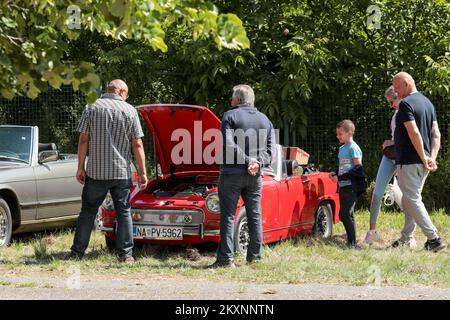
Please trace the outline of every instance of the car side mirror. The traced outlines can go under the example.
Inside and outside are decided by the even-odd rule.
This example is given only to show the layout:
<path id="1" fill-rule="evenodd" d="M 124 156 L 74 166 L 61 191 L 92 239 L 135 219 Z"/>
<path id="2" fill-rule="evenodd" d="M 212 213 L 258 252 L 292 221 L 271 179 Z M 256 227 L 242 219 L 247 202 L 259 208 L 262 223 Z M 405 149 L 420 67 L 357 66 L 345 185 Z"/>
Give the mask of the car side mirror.
<path id="1" fill-rule="evenodd" d="M 59 160 L 59 152 L 56 150 L 47 150 L 39 152 L 38 156 L 38 160 L 39 164 L 42 164 L 48 162 L 55 161 Z"/>

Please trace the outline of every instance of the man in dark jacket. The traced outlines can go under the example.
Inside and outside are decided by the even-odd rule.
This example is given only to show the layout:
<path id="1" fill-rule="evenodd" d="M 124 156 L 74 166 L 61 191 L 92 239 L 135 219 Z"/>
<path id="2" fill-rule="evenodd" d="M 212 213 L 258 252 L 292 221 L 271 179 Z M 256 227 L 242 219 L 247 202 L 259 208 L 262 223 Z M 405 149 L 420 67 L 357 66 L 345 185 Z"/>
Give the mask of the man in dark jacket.
<path id="1" fill-rule="evenodd" d="M 221 241 L 217 253 L 217 261 L 210 267 L 234 267 L 233 257 L 234 249 L 234 221 L 238 200 L 241 195 L 244 202 L 248 223 L 250 239 L 247 252 L 247 259 L 249 263 L 261 259 L 262 245 L 261 196 L 262 182 L 261 169 L 270 165 L 271 161 L 272 150 L 275 146 L 274 132 L 272 122 L 254 107 L 255 96 L 252 88 L 247 85 L 239 85 L 234 87 L 231 102 L 232 109 L 224 114 L 221 127 L 223 139 L 223 157 L 220 171 L 219 188 L 219 195 L 221 215 Z"/>

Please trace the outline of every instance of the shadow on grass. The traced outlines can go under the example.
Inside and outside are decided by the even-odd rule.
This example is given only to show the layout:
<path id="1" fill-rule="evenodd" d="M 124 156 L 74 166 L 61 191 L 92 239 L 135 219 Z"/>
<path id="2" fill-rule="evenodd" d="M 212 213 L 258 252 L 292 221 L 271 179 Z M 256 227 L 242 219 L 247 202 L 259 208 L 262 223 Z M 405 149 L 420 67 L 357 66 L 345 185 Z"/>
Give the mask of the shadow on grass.
<path id="1" fill-rule="evenodd" d="M 66 260 L 62 259 L 62 256 L 68 251 L 59 251 L 61 252 L 43 253 L 39 254 L 38 256 L 30 257 L 24 260 L 24 265 L 47 265 L 57 261 L 65 262 Z M 92 261 L 97 260 L 101 257 L 107 255 L 111 255 L 106 249 L 100 248 L 101 249 L 92 250 L 88 252 L 84 255 L 82 259 L 78 259 L 74 258 L 69 261 Z"/>
<path id="2" fill-rule="evenodd" d="M 133 251 L 133 255 L 137 261 L 149 258 L 155 259 L 172 268 L 181 268 L 186 267 L 186 262 L 194 261 L 198 261 L 215 255 L 215 251 L 218 245 L 200 245 L 191 247 L 181 246 L 147 245 L 136 244 Z M 33 238 L 34 256 L 25 258 L 24 264 L 29 266 L 34 265 L 48 265 L 57 261 L 65 262 L 66 260 L 62 259 L 63 255 L 69 250 L 48 253 L 45 244 L 46 238 Z M 81 259 L 74 258 L 69 261 L 93 261 L 98 260 L 104 256 L 108 256 L 114 260 L 118 258 L 116 250 L 111 250 L 101 245 L 99 249 L 90 249 Z M 176 263 L 170 261 L 181 257 L 184 261 Z"/>
<path id="3" fill-rule="evenodd" d="M 341 249 L 347 249 L 347 240 L 346 235 L 334 235 L 329 238 L 325 239 L 316 237 L 311 235 L 301 235 L 301 236 L 280 241 L 275 243 L 271 243 L 266 246 L 272 249 L 281 244 L 287 242 L 293 245 L 300 245 L 308 247 L 319 247 L 328 246 L 335 247 Z"/>
<path id="4" fill-rule="evenodd" d="M 142 245 L 142 244 L 135 247 L 134 251 L 134 255 L 136 259 L 145 258 L 151 257 L 159 260 L 164 261 L 174 258 L 184 258 L 190 261 L 198 261 L 204 258 L 214 256 L 217 248 L 217 244 L 205 244 L 192 246 L 150 245 Z"/>
<path id="5" fill-rule="evenodd" d="M 193 262 L 208 261 L 208 266 L 212 259 L 216 257 L 217 244 L 211 243 L 192 246 L 166 245 L 145 245 L 135 241 L 135 247 L 133 251 L 133 255 L 138 262 L 147 258 L 152 258 L 161 262 L 165 266 L 172 268 L 186 268 L 187 265 L 194 269 L 206 269 L 207 265 L 200 265 L 189 263 Z M 64 262 L 62 255 L 68 251 L 54 252 L 49 252 L 47 245 L 51 236 L 58 236 L 58 233 L 46 231 L 31 235 L 27 234 L 22 236 L 19 241 L 27 242 L 33 245 L 34 255 L 30 257 L 25 258 L 24 265 L 48 265 L 59 261 Z M 286 242 L 301 246 L 312 247 L 318 247 L 329 246 L 341 249 L 347 249 L 346 242 L 346 236 L 345 235 L 334 235 L 328 239 L 321 239 L 310 235 L 306 235 L 281 241 L 267 245 L 268 248 L 273 249 Z M 117 251 L 109 249 L 102 244 L 99 248 L 95 248 L 88 251 L 80 261 L 94 261 L 106 256 L 115 260 L 117 256 Z M 72 229 L 54 229 L 58 232 L 66 232 Z M 71 261 L 78 261 L 74 259 Z"/>
<path id="6" fill-rule="evenodd" d="M 39 239 L 47 237 L 53 237 L 66 233 L 71 233 L 75 231 L 75 227 L 67 227 L 63 228 L 56 228 L 33 232 L 21 233 L 13 236 L 12 240 L 11 241 L 11 246 L 15 245 L 16 244 L 24 244 L 26 245 L 31 243 Z"/>

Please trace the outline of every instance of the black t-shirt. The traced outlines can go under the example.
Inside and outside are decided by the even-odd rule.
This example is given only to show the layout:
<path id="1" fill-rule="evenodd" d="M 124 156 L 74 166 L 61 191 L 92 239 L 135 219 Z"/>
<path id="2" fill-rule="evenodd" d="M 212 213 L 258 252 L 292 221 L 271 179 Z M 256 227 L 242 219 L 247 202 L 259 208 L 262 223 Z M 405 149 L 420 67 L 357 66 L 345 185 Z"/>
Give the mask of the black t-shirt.
<path id="1" fill-rule="evenodd" d="M 399 105 L 399 110 L 396 117 L 396 127 L 394 135 L 395 146 L 397 155 L 397 164 L 405 165 L 410 164 L 420 164 L 422 162 L 413 145 L 409 137 L 404 123 L 410 121 L 415 121 L 422 137 L 426 156 L 430 156 L 431 148 L 431 133 L 433 122 L 437 121 L 435 108 L 428 98 L 419 92 L 416 92 L 403 99 Z"/>

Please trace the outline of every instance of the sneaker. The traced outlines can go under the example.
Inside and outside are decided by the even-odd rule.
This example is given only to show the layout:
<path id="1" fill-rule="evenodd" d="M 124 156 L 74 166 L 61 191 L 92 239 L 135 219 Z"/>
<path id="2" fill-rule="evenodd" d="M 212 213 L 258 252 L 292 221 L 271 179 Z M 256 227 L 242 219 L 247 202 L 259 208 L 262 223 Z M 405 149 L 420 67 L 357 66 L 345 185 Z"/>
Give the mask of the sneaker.
<path id="1" fill-rule="evenodd" d="M 222 268 L 236 268 L 236 266 L 233 261 L 222 262 L 217 260 L 212 264 L 207 267 L 211 269 Z"/>
<path id="2" fill-rule="evenodd" d="M 417 247 L 417 243 L 416 243 L 415 239 L 411 239 L 407 241 L 406 241 L 402 239 L 398 239 L 392 243 L 390 247 L 393 248 L 403 247 L 407 247 L 411 249 L 413 249 Z"/>
<path id="3" fill-rule="evenodd" d="M 133 256 L 123 256 L 118 258 L 119 262 L 129 264 L 131 264 L 135 262 L 135 258 L 134 260 Z"/>
<path id="4" fill-rule="evenodd" d="M 70 252 L 65 252 L 61 254 L 60 259 L 61 260 L 65 261 L 70 260 L 81 260 L 82 258 L 82 256 L 77 254 L 74 252 L 72 251 L 68 251 Z"/>
<path id="5" fill-rule="evenodd" d="M 424 246 L 424 249 L 430 251 L 437 252 L 445 248 L 447 246 L 442 242 L 441 238 L 438 237 L 438 238 L 431 240 L 427 240 Z"/>
<path id="6" fill-rule="evenodd" d="M 370 245 L 374 242 L 380 241 L 381 239 L 381 238 L 377 230 L 369 230 L 366 235 L 365 240 L 364 239 L 365 243 L 366 243 Z"/>

